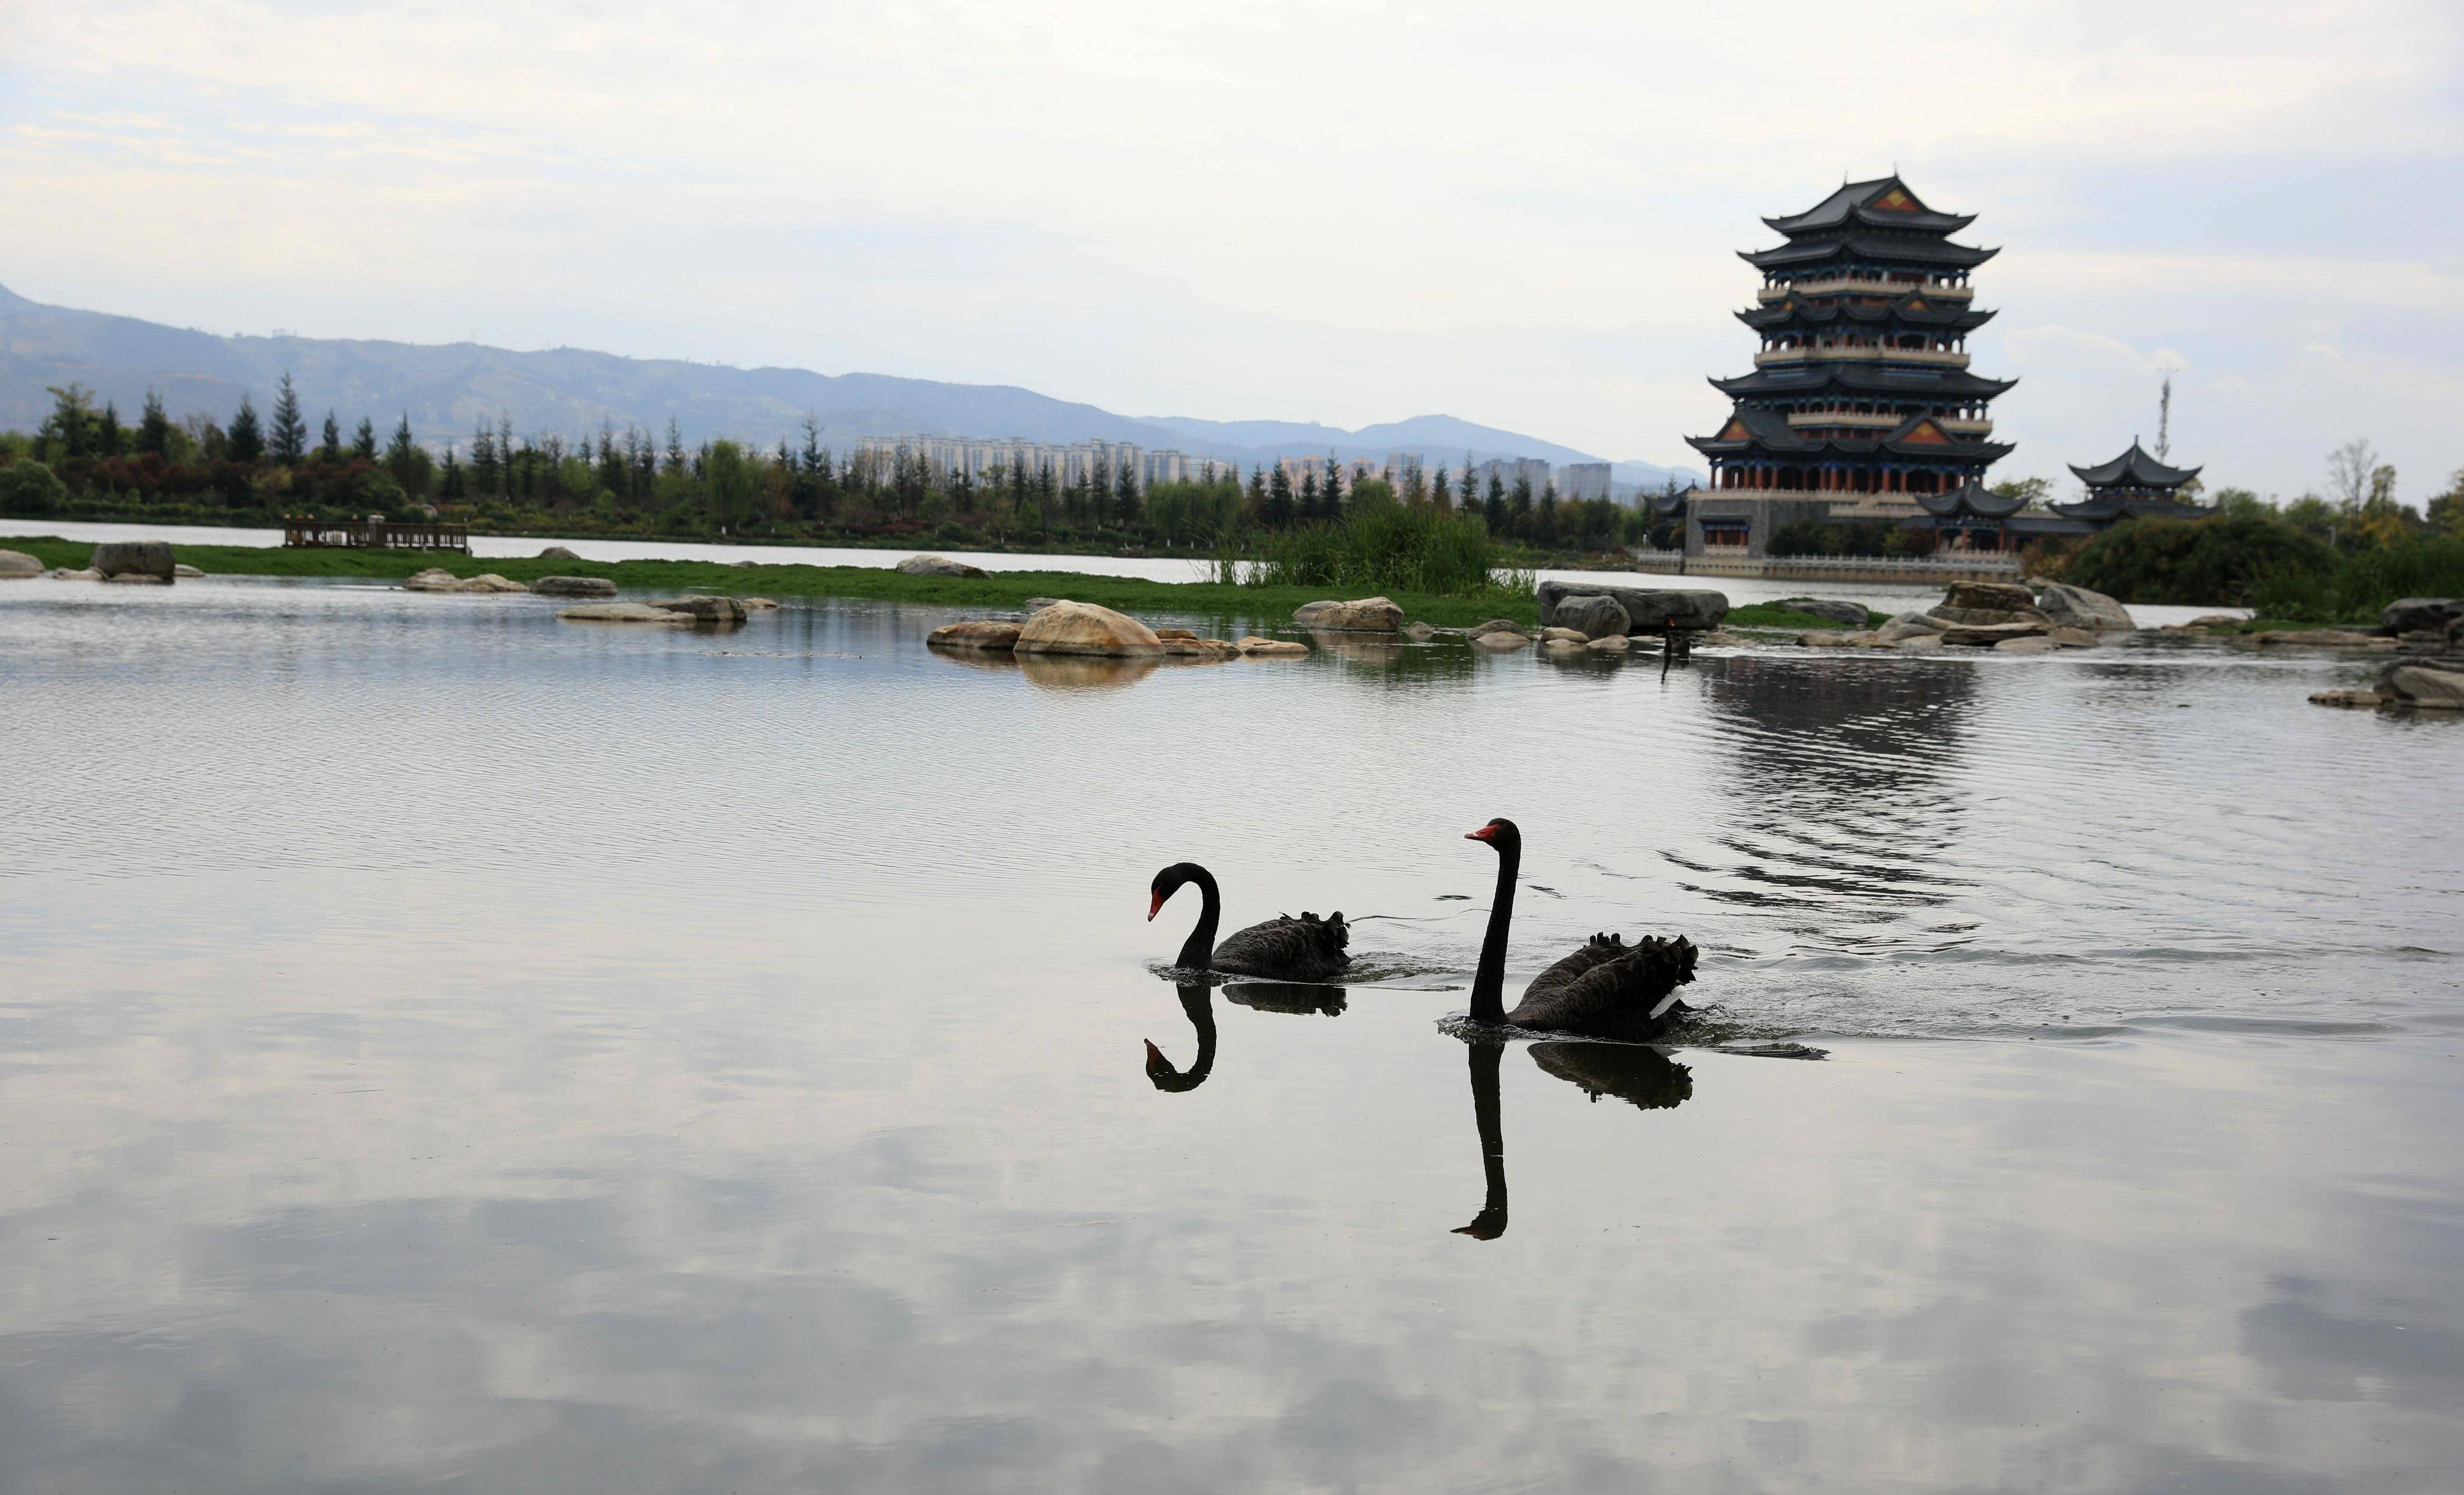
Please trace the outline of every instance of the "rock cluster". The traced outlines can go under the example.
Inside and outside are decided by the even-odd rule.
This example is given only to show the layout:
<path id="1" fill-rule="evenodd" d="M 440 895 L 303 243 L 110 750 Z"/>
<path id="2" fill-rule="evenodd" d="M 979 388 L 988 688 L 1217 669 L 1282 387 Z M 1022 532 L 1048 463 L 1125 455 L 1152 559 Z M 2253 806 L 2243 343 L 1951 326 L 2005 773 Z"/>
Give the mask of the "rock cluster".
<path id="1" fill-rule="evenodd" d="M 1015 649 L 1022 627 L 1021 623 L 1000 620 L 967 620 L 941 625 L 927 636 L 928 647 L 946 649 L 1005 652 Z"/>
<path id="2" fill-rule="evenodd" d="M 1566 597 L 1557 603 L 1552 620 L 1554 631 L 1570 631 L 1593 639 L 1627 636 L 1635 622 L 1621 604 L 1612 596 L 1593 594 Z"/>
<path id="3" fill-rule="evenodd" d="M 176 563 L 170 545 L 161 542 L 107 542 L 97 547 L 89 562 L 89 568 L 99 573 L 104 580 L 115 581 L 124 578 L 140 578 L 163 584 L 173 583 L 176 573 Z"/>
<path id="4" fill-rule="evenodd" d="M 618 591 L 614 582 L 605 578 L 555 575 L 540 578 L 532 584 L 531 591 L 540 595 L 593 598 L 614 598 Z"/>
<path id="5" fill-rule="evenodd" d="M 2384 668 L 2374 688 L 2331 690 L 2315 693 L 2309 699 L 2313 703 L 2335 706 L 2464 712 L 2464 661 L 2443 658 L 2411 658 L 2393 661 Z"/>
<path id="6" fill-rule="evenodd" d="M 1325 600 L 1309 603 L 1294 611 L 1293 620 L 1304 627 L 1340 632 L 1390 633 L 1397 631 L 1403 623 L 1403 610 L 1397 604 L 1383 596 L 1346 601 Z"/>
<path id="7" fill-rule="evenodd" d="M 1550 580 L 1541 582 L 1536 590 L 1540 626 L 1559 625 L 1558 609 L 1571 598 L 1598 596 L 1614 600 L 1629 621 L 1619 632 L 1705 631 L 1717 628 L 1727 614 L 1728 601 L 1724 593 L 1704 590 L 1640 589 L 1599 586 Z"/>
<path id="8" fill-rule="evenodd" d="M 539 554 L 537 559 L 573 562 L 583 560 L 581 556 L 568 547 L 559 545 L 545 547 Z"/>
<path id="9" fill-rule="evenodd" d="M 1035 612 L 1023 625 L 1014 645 L 1015 652 L 1111 657 L 1152 656 L 1163 653 L 1159 637 L 1144 624 L 1116 611 L 1090 604 L 1064 601 Z"/>
<path id="10" fill-rule="evenodd" d="M 404 590 L 412 591 L 445 593 L 475 592 L 479 593 L 522 592 L 532 590 L 496 573 L 485 573 L 467 579 L 458 578 L 443 568 L 430 568 L 414 574 L 403 583 Z M 606 595 L 614 595 L 614 584 L 608 583 Z"/>
<path id="11" fill-rule="evenodd" d="M 894 570 L 906 575 L 983 578 L 989 574 L 982 569 L 935 554 L 925 553 L 909 557 L 896 564 Z"/>

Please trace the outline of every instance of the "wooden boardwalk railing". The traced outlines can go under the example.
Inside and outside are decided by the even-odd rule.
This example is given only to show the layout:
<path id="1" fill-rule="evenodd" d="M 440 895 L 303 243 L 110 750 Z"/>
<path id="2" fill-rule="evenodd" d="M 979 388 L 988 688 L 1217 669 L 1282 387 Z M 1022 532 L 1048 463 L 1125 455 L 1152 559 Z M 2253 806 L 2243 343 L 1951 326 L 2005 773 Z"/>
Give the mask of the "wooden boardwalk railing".
<path id="1" fill-rule="evenodd" d="M 420 550 L 453 550 L 468 553 L 470 548 L 467 525 L 431 523 L 396 524 L 369 521 L 327 522 L 295 516 L 285 519 L 285 547 L 403 548 Z"/>

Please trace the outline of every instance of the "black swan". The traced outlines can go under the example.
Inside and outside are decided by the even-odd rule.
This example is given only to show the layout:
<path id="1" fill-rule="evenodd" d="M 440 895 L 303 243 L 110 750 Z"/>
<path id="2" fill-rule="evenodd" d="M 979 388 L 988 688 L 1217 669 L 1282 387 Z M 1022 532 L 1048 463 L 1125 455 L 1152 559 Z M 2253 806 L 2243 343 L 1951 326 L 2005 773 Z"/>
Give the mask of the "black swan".
<path id="1" fill-rule="evenodd" d="M 1502 998 L 1504 968 L 1521 850 L 1519 831 L 1512 821 L 1499 817 L 1465 837 L 1487 842 L 1499 855 L 1499 879 L 1470 998 L 1470 1019 L 1476 1023 L 1637 1041 L 1655 1040 L 1689 1011 L 1675 995 L 1678 987 L 1693 980 L 1698 952 L 1688 940 L 1644 937 L 1628 948 L 1619 935 L 1598 934 L 1533 978 L 1516 1009 L 1506 1012 Z"/>
<path id="2" fill-rule="evenodd" d="M 1217 1049 L 1217 1029 L 1211 1004 L 1212 988 L 1204 982 L 1182 982 L 1177 985 L 1180 1001 L 1197 1036 L 1198 1051 L 1192 1068 L 1185 1072 L 1176 1069 L 1153 1040 L 1146 1040 L 1146 1073 L 1156 1089 L 1174 1094 L 1193 1090 L 1205 1082 L 1214 1066 Z"/>
<path id="3" fill-rule="evenodd" d="M 1287 915 L 1239 930 L 1218 943 L 1215 937 L 1221 915 L 1220 890 L 1212 875 L 1200 865 L 1182 862 L 1158 871 L 1151 886 L 1150 922 L 1181 885 L 1196 881 L 1203 898 L 1201 916 L 1175 962 L 1186 971 L 1214 970 L 1275 980 L 1309 983 L 1324 981 L 1341 972 L 1348 964 L 1348 927 L 1339 910 L 1323 921 L 1309 911 L 1296 920 Z"/>

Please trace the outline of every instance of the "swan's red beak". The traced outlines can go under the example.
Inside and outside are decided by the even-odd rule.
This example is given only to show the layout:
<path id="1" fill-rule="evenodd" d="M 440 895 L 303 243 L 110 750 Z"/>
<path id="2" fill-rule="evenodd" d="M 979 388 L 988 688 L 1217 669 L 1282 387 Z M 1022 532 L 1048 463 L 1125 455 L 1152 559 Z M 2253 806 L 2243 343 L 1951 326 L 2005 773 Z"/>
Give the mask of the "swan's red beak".
<path id="1" fill-rule="evenodd" d="M 1485 841 L 1491 840 L 1495 833 L 1495 826 L 1485 826 L 1465 834 L 1464 838 Z"/>
<path id="2" fill-rule="evenodd" d="M 1158 1047 L 1151 1040 L 1144 1040 L 1148 1059 L 1149 1065 L 1160 1064 L 1164 1062 L 1164 1058 Z"/>
<path id="3" fill-rule="evenodd" d="M 1150 911 L 1147 918 L 1150 923 L 1160 910 L 1165 902 L 1166 895 L 1159 891 L 1152 891 Z"/>

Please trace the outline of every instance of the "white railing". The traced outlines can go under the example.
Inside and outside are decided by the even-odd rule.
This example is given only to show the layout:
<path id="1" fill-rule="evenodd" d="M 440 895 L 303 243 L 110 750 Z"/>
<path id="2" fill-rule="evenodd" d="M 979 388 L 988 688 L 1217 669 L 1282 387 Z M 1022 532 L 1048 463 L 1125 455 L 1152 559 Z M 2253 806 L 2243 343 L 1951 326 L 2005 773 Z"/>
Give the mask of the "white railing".
<path id="1" fill-rule="evenodd" d="M 1791 428 L 1844 427 L 1886 430 L 1894 429 L 1907 419 L 1905 415 L 1820 412 L 1792 412 L 1786 417 Z M 1992 430 L 1991 420 L 1961 417 L 1929 417 L 1947 434 L 1983 435 Z"/>
<path id="2" fill-rule="evenodd" d="M 1754 354 L 1755 366 L 1825 361 L 1890 362 L 1926 364 L 1964 368 L 1969 365 L 1969 356 L 1964 352 L 1861 345 L 1847 345 L 1825 346 L 1771 348 Z"/>
<path id="3" fill-rule="evenodd" d="M 1857 294 L 1896 297 L 1913 291 L 1946 300 L 1971 301 L 1974 294 L 1973 286 L 1932 281 L 1911 282 L 1845 276 L 1834 276 L 1761 287 L 1757 292 L 1759 301 L 1766 303 L 1777 301 L 1792 293 L 1803 295 Z"/>

